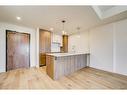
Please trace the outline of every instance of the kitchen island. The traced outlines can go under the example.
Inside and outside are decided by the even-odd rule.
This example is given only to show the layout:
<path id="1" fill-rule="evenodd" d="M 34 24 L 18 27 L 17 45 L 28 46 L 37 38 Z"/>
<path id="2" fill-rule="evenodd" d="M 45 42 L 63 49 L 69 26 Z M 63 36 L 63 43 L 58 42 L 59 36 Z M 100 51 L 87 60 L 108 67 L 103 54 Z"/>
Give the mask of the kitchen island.
<path id="1" fill-rule="evenodd" d="M 74 72 L 87 66 L 88 57 L 89 53 L 49 53 L 47 54 L 46 55 L 46 71 L 49 77 L 50 77 L 55 80 L 56 80 L 62 77 L 63 76 L 69 75 L 70 74 Z"/>

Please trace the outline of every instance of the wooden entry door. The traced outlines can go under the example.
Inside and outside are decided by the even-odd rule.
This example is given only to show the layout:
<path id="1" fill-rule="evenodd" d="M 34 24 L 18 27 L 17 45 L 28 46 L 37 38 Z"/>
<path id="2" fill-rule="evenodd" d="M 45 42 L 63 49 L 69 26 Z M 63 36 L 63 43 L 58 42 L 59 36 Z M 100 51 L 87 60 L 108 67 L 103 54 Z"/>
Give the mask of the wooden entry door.
<path id="1" fill-rule="evenodd" d="M 30 34 L 25 33 L 21 33 L 12 31 L 8 31 L 7 29 L 6 34 L 6 42 L 7 40 L 6 47 L 6 56 L 7 60 L 6 58 L 7 63 L 6 68 L 7 71 L 20 68 L 28 68 L 30 63 Z"/>

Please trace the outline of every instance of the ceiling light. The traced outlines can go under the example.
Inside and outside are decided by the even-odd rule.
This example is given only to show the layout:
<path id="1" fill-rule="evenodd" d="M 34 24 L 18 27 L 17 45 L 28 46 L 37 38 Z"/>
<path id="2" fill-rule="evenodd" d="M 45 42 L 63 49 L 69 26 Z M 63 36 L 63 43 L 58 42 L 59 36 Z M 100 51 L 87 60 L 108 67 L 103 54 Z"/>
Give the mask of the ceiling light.
<path id="1" fill-rule="evenodd" d="M 21 20 L 21 17 L 17 17 L 16 16 L 17 20 Z"/>
<path id="2" fill-rule="evenodd" d="M 68 34 L 64 31 L 64 23 L 67 21 L 63 20 L 62 21 L 63 25 L 63 29 L 62 34 L 64 35 Z"/>
<path id="3" fill-rule="evenodd" d="M 53 31 L 55 29 L 51 28 L 50 27 L 50 31 Z"/>
<path id="4" fill-rule="evenodd" d="M 63 29 L 62 34 L 64 34 L 65 33 Z"/>
<path id="5" fill-rule="evenodd" d="M 77 38 L 80 38 L 80 27 L 77 27 L 77 31 L 78 33 Z"/>

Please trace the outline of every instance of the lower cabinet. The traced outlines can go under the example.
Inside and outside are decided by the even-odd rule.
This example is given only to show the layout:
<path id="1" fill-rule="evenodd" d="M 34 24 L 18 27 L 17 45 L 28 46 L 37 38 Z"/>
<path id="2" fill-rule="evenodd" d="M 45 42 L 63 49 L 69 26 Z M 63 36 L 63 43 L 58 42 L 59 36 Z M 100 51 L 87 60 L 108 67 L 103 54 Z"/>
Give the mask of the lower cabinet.
<path id="1" fill-rule="evenodd" d="M 46 55 L 46 71 L 49 76 L 53 79 L 54 79 L 54 57 L 49 55 Z"/>
<path id="2" fill-rule="evenodd" d="M 44 53 L 40 53 L 40 66 L 45 66 L 46 64 L 46 54 Z"/>
<path id="3" fill-rule="evenodd" d="M 55 80 L 56 80 L 62 77 L 62 76 L 66 76 L 85 67 L 87 66 L 87 54 L 80 54 L 82 55 L 78 55 L 64 56 L 58 56 L 46 55 L 46 71 L 48 76 Z"/>

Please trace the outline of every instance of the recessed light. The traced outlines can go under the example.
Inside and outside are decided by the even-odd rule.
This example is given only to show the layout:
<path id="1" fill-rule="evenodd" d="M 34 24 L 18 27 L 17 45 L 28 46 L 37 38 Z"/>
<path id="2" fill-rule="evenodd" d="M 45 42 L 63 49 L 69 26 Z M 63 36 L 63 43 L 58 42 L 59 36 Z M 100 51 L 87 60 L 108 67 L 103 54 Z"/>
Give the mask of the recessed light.
<path id="1" fill-rule="evenodd" d="M 50 27 L 50 31 L 53 31 L 55 29 L 51 28 Z"/>
<path id="2" fill-rule="evenodd" d="M 16 17 L 17 20 L 21 20 L 21 17 Z"/>

